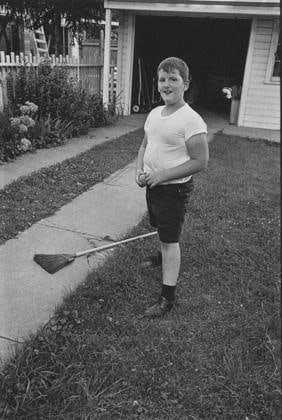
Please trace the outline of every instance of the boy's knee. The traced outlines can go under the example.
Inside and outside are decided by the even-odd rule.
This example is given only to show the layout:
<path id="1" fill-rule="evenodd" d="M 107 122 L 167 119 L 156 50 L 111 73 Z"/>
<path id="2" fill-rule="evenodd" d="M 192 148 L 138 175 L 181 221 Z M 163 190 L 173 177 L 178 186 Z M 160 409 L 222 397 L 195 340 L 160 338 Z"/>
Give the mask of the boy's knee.
<path id="1" fill-rule="evenodd" d="M 179 248 L 179 242 L 173 242 L 167 243 L 169 242 L 162 242 L 161 240 L 161 248 L 165 251 L 167 251 L 177 249 Z"/>

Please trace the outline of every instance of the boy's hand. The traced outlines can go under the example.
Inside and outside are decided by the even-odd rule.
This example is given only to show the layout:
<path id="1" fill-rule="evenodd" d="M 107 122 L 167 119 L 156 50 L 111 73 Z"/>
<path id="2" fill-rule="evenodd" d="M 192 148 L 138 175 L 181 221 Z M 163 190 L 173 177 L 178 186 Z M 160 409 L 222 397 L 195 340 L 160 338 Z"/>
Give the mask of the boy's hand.
<path id="1" fill-rule="evenodd" d="M 145 174 L 145 176 L 146 184 L 151 188 L 152 188 L 161 183 L 164 181 L 163 171 L 158 171 L 156 172 L 152 171 L 152 172 Z"/>
<path id="2" fill-rule="evenodd" d="M 142 188 L 145 187 L 146 183 L 145 177 L 146 175 L 143 171 L 139 170 L 138 171 L 137 169 L 135 178 L 137 185 L 138 183 L 138 186 Z"/>

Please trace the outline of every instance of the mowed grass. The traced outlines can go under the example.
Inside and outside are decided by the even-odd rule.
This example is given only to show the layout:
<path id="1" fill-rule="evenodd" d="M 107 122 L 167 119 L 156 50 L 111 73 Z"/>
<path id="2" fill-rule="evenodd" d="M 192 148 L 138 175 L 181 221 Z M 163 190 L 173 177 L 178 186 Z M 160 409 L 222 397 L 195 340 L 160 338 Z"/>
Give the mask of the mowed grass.
<path id="1" fill-rule="evenodd" d="M 148 239 L 123 246 L 110 255 L 103 267 L 92 273 L 80 287 L 66 298 L 49 324 L 32 337 L 7 365 L 1 375 L 2 418 L 31 419 L 152 419 L 158 420 L 199 419 L 277 420 L 281 418 L 280 357 L 280 306 L 279 302 L 280 268 L 279 212 L 280 200 L 279 175 L 279 148 L 275 145 L 217 134 L 210 146 L 210 163 L 207 171 L 196 176 L 196 188 L 191 199 L 182 237 L 182 264 L 178 287 L 178 307 L 162 320 L 146 320 L 142 315 L 145 309 L 159 295 L 161 275 L 160 269 L 141 269 L 140 263 L 145 256 L 156 251 L 158 246 L 157 239 Z M 151 230 L 146 217 L 131 234 L 140 234 Z"/>
<path id="2" fill-rule="evenodd" d="M 124 166 L 136 157 L 144 132 L 142 128 L 134 131 L 102 144 L 93 147 L 89 150 L 62 162 L 40 170 L 19 179 L 8 185 L 0 191 L 0 209 L 1 213 L 0 228 L 0 244 L 22 232 L 38 221 L 55 213 L 58 209 L 113 173 Z"/>

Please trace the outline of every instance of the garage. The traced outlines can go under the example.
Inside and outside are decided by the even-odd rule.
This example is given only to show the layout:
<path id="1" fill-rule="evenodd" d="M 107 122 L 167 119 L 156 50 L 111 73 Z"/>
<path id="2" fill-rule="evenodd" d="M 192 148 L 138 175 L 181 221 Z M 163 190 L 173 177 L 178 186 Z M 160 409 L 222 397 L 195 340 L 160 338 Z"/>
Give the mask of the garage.
<path id="1" fill-rule="evenodd" d="M 189 65 L 190 75 L 190 87 L 184 99 L 193 107 L 197 109 L 206 108 L 224 115 L 228 118 L 230 111 L 230 100 L 226 99 L 222 92 L 223 87 L 237 86 L 240 90 L 243 81 L 250 34 L 251 20 L 247 19 L 183 17 L 163 16 L 152 16 L 136 15 L 135 34 L 131 97 L 132 112 L 147 112 L 154 107 L 161 104 L 160 96 L 157 91 L 156 69 L 161 60 L 169 56 L 176 56 L 183 59 Z"/>
<path id="2" fill-rule="evenodd" d="M 232 124 L 242 127 L 280 130 L 280 9 L 278 0 L 263 1 L 259 0 L 174 0 L 170 2 L 162 0 L 155 2 L 148 0 L 140 0 L 132 2 L 128 0 L 104 0 L 105 12 L 105 45 L 104 64 L 103 91 L 103 103 L 109 104 L 109 87 L 111 20 L 113 16 L 118 16 L 119 28 L 118 34 L 117 79 L 116 87 L 118 102 L 115 106 L 122 115 L 129 115 L 134 112 L 146 112 L 160 103 L 156 86 L 156 67 L 163 58 L 173 55 L 183 58 L 189 64 L 191 76 L 190 88 L 185 98 L 193 107 L 217 113 Z M 221 89 L 226 86 L 231 87 L 236 86 L 238 95 L 230 101 L 223 96 Z"/>

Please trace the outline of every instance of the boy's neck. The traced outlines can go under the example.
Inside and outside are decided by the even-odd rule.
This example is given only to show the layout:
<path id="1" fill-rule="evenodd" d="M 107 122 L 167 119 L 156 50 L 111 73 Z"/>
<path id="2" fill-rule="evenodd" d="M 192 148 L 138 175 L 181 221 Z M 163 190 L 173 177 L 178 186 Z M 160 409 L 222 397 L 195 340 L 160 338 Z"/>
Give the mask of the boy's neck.
<path id="1" fill-rule="evenodd" d="M 184 101 L 180 101 L 174 104 L 165 104 L 164 111 L 165 114 L 167 115 L 171 114 L 179 109 L 187 103 L 183 100 Z"/>

